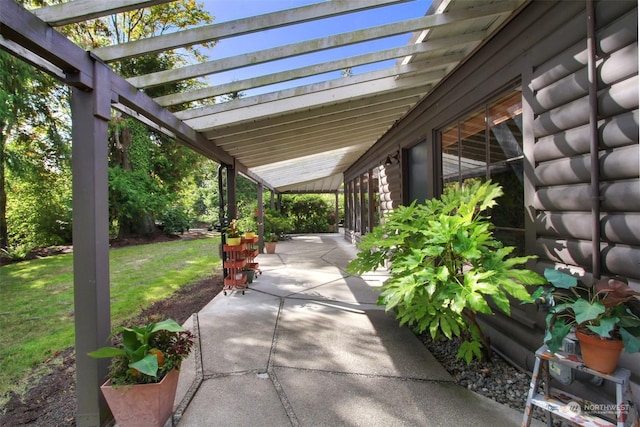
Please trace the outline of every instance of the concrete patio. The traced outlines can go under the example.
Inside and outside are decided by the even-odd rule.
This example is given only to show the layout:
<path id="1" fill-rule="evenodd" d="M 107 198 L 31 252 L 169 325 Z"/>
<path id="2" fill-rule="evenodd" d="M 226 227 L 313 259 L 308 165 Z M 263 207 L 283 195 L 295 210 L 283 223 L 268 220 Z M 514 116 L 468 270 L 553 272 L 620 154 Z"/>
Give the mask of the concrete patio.
<path id="1" fill-rule="evenodd" d="M 216 426 L 520 426 L 522 414 L 456 385 L 446 371 L 407 328 L 399 328 L 394 317 L 375 304 L 377 295 L 375 289 L 385 278 L 384 273 L 357 277 L 347 274 L 344 267 L 356 254 L 356 249 L 338 233 L 297 236 L 278 244 L 276 254 L 257 256 L 262 273 L 245 293 L 220 294 L 186 323 L 197 332 L 200 341 L 195 353 L 184 363 L 175 405 L 174 424 L 181 427 Z"/>

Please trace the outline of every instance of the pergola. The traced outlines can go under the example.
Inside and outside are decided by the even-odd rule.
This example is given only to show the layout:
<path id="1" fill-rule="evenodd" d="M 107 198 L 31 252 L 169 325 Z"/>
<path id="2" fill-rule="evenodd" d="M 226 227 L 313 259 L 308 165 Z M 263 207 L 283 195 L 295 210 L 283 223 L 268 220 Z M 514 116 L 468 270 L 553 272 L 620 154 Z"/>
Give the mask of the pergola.
<path id="1" fill-rule="evenodd" d="M 296 41 L 245 54 L 126 79 L 114 73 L 108 64 L 126 58 L 250 34 L 258 36 L 261 31 L 349 14 L 376 7 L 392 7 L 407 0 L 334 0 L 234 21 L 217 23 L 86 52 L 55 30 L 56 26 L 79 22 L 170 1 L 166 0 L 113 0 L 107 1 L 77 0 L 28 12 L 13 0 L 0 0 L 0 46 L 72 87 L 74 281 L 77 367 L 78 425 L 100 425 L 106 410 L 98 390 L 106 371 L 105 362 L 87 358 L 84 354 L 102 345 L 110 331 L 107 190 L 107 126 L 113 108 L 122 111 L 226 167 L 229 175 L 229 205 L 235 205 L 235 176 L 239 172 L 274 192 L 337 192 L 342 183 L 342 173 L 365 153 L 425 95 L 469 56 L 528 1 L 524 0 L 434 0 L 425 16 L 316 39 Z M 413 34 L 410 44 L 309 65 L 305 67 L 151 99 L 143 90 L 156 85 L 203 77 L 225 71 L 402 34 Z M 283 82 L 290 82 L 290 88 L 172 113 L 170 107 Z M 394 59 L 391 67 L 296 87 L 296 79 Z"/>

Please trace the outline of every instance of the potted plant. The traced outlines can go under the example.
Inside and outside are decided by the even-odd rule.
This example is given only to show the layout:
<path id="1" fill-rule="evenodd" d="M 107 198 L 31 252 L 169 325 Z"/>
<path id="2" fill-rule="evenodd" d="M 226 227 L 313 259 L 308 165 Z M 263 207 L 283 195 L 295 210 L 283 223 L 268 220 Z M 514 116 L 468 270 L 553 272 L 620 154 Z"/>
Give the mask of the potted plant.
<path id="1" fill-rule="evenodd" d="M 255 217 L 247 215 L 248 216 L 244 216 L 237 221 L 237 226 L 244 230 L 244 239 L 252 239 L 256 237 L 256 232 L 257 226 Z"/>
<path id="2" fill-rule="evenodd" d="M 163 426 L 172 413 L 178 379 L 178 371 L 181 363 L 190 353 L 193 345 L 194 335 L 180 326 L 175 320 L 169 319 L 151 323 L 145 325 L 128 327 L 124 326 L 116 328 L 111 335 L 118 343 L 113 347 L 103 347 L 87 354 L 92 358 L 112 358 L 109 369 L 108 379 L 101 387 L 102 392 L 118 425 L 123 427 L 136 425 L 155 426 Z"/>
<path id="3" fill-rule="evenodd" d="M 327 216 L 328 231 L 331 232 L 335 232 L 337 231 L 336 220 L 336 214 L 333 212 Z"/>
<path id="4" fill-rule="evenodd" d="M 242 232 L 240 230 L 236 219 L 233 219 L 225 230 L 226 244 L 233 246 L 240 245 L 242 237 L 241 236 Z"/>
<path id="5" fill-rule="evenodd" d="M 387 265 L 391 276 L 382 286 L 378 304 L 395 311 L 401 324 L 412 325 L 419 334 L 428 330 L 433 339 L 461 337 L 463 341 L 456 355 L 469 363 L 474 357 L 491 359 L 490 343 L 477 319 L 479 314 L 492 315 L 495 307 L 509 315 L 511 300 L 527 301 L 531 297 L 524 285 L 545 284 L 544 278 L 532 271 L 516 267 L 534 257 L 512 257 L 513 247 L 506 247 L 493 237 L 492 226 L 486 211 L 498 203 L 494 200 L 503 194 L 499 185 L 487 181 L 447 188 L 441 198 L 399 207 L 385 217 L 382 224 L 363 236 L 358 246 L 359 254 L 346 266 L 350 274 L 361 274 Z"/>
<path id="6" fill-rule="evenodd" d="M 620 354 L 623 349 L 631 353 L 640 351 L 640 300 L 635 297 L 640 296 L 640 292 L 635 291 L 624 281 L 617 279 L 598 280 L 591 286 L 586 286 L 579 283 L 576 277 L 551 269 L 546 269 L 544 275 L 553 286 L 548 288 L 539 288 L 533 295 L 534 300 L 545 303 L 549 308 L 549 313 L 546 318 L 547 328 L 544 340 L 552 354 L 556 352 L 562 347 L 563 340 L 573 329 L 579 342 L 584 364 L 593 369 L 605 373 L 612 373 L 616 368 Z M 601 347 L 607 349 L 604 353 L 596 353 Z"/>
<path id="7" fill-rule="evenodd" d="M 276 243 L 278 240 L 278 235 L 275 233 L 270 233 L 265 240 L 265 249 L 267 254 L 274 254 L 276 249 Z"/>

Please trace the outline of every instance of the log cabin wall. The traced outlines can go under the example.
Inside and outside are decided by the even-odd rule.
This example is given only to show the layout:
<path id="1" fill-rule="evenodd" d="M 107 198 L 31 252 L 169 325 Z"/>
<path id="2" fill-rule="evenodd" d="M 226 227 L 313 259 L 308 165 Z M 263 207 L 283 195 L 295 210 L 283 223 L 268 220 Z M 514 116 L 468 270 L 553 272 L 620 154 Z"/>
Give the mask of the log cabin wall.
<path id="1" fill-rule="evenodd" d="M 398 171 L 389 170 L 379 191 L 387 209 L 412 202 L 407 198 L 406 177 L 410 175 L 402 155 L 422 141 L 427 141 L 427 161 L 424 167 L 428 176 L 427 197 L 439 195 L 443 186 L 443 137 L 445 128 L 515 88 L 522 92 L 521 131 L 523 160 L 524 252 L 540 256 L 530 267 L 540 271 L 547 267 L 562 267 L 581 274 L 590 283 L 596 259 L 596 268 L 602 276 L 620 275 L 628 278 L 632 286 L 640 291 L 640 157 L 638 129 L 638 5 L 636 1 L 595 1 L 595 68 L 597 88 L 590 87 L 588 77 L 588 3 L 583 1 L 565 2 L 532 1 L 390 130 L 344 176 L 348 184 L 368 170 L 382 168 L 388 155 L 399 153 Z M 542 344 L 545 317 L 532 306 L 514 308 L 512 316 L 498 315 L 485 319 L 486 327 L 498 352 L 528 371 L 532 371 L 535 349 Z M 623 354 L 620 364 L 633 372 L 633 388 L 635 399 L 640 402 L 640 356 L 636 354 Z M 599 175 L 591 167 L 590 129 L 597 129 Z M 599 201 L 594 224 L 591 185 L 592 175 L 599 183 Z M 568 388 L 580 394 L 601 393 L 600 389 L 577 382 Z M 358 234 L 353 232 L 351 241 L 357 241 Z M 596 245 L 591 240 L 599 235 Z"/>

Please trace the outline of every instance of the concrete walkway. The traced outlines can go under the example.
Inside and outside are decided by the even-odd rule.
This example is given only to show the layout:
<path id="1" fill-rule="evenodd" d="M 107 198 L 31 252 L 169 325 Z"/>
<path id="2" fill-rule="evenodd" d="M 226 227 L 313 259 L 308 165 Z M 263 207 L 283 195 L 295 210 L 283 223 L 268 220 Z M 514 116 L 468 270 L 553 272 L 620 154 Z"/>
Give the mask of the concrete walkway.
<path id="1" fill-rule="evenodd" d="M 522 414 L 456 385 L 446 371 L 407 328 L 399 328 L 394 317 L 375 304 L 377 295 L 374 289 L 386 279 L 383 274 L 358 277 L 348 275 L 344 269 L 347 262 L 355 257 L 356 249 L 337 234 L 295 236 L 290 240 L 278 243 L 276 254 L 262 254 L 257 257 L 262 273 L 245 293 L 219 294 L 186 324 L 199 335 L 199 344 L 194 354 L 183 364 L 173 421 L 178 427 L 219 426 L 489 426 L 495 427 L 520 425 Z"/>

